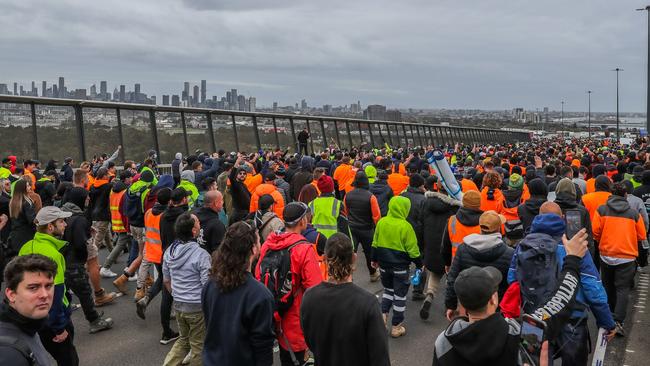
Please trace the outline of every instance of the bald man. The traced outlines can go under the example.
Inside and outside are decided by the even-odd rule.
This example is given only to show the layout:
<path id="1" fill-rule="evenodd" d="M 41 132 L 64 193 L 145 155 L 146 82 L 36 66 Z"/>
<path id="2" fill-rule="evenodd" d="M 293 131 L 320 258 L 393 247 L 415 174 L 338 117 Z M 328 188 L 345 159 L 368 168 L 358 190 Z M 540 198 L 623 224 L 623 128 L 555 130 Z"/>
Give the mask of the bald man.
<path id="1" fill-rule="evenodd" d="M 197 239 L 198 243 L 207 251 L 211 254 L 215 250 L 218 248 L 224 236 L 226 228 L 219 218 L 219 215 L 223 208 L 223 195 L 217 190 L 214 190 L 205 192 L 204 199 L 204 206 L 196 209 L 192 212 L 199 218 L 201 229 Z"/>
<path id="2" fill-rule="evenodd" d="M 549 214 L 551 213 L 556 214 L 562 217 L 564 216 L 560 207 L 557 203 L 550 201 L 548 201 L 543 203 L 540 207 L 539 212 L 541 214 Z"/>

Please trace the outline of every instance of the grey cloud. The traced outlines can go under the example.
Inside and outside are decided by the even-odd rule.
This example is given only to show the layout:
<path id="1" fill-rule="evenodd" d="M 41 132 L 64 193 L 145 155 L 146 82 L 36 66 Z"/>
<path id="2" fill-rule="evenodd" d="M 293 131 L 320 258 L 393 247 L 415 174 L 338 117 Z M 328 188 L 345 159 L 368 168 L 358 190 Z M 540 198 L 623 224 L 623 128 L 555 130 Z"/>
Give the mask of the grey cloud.
<path id="1" fill-rule="evenodd" d="M 231 87 L 245 88 L 258 97 L 258 104 L 270 105 L 275 100 L 287 105 L 306 97 L 310 104 L 379 103 L 401 107 L 458 107 L 503 109 L 521 106 L 532 108 L 547 106 L 558 109 L 563 97 L 569 110 L 584 110 L 586 89 L 593 89 L 592 104 L 598 110 L 613 110 L 615 79 L 609 70 L 619 65 L 626 70 L 621 76 L 622 110 L 645 110 L 646 18 L 621 2 L 601 0 L 549 1 L 434 2 L 422 0 L 392 2 L 384 0 L 280 1 L 248 0 L 231 1 L 185 0 L 86 2 L 78 0 L 43 2 L 32 0 L 1 0 L 0 24 L 11 31 L 0 32 L 0 68 L 4 71 L 0 82 L 50 80 L 64 74 L 72 84 L 107 79 L 112 83 L 141 81 L 148 94 L 178 92 L 184 80 L 207 79 L 213 94 Z"/>

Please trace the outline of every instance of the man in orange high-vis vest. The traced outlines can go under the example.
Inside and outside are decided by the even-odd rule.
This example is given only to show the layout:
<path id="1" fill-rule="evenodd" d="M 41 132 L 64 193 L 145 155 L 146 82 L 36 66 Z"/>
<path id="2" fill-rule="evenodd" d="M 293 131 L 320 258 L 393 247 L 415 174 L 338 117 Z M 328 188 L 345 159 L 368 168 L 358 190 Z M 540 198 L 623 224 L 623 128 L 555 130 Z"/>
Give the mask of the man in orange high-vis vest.
<path id="1" fill-rule="evenodd" d="M 117 274 L 111 271 L 111 267 L 116 261 L 119 256 L 128 246 L 132 239 L 128 227 L 128 219 L 123 213 L 122 209 L 126 190 L 131 183 L 132 177 L 132 173 L 128 171 L 123 171 L 120 176 L 120 180 L 114 183 L 109 196 L 109 205 L 111 217 L 111 231 L 116 234 L 117 238 L 116 244 L 104 263 L 100 271 L 100 276 L 107 278 L 117 277 Z"/>
<path id="2" fill-rule="evenodd" d="M 157 194 L 157 202 L 152 209 L 148 210 L 145 214 L 145 242 L 143 254 L 143 264 L 150 263 L 154 265 L 158 274 L 155 282 L 146 291 L 144 280 L 147 276 L 148 270 L 143 270 L 145 266 L 141 265 L 138 275 L 138 282 L 143 281 L 137 285 L 141 286 L 143 297 L 136 302 L 136 313 L 140 318 L 145 319 L 145 313 L 148 305 L 162 289 L 163 283 L 162 264 L 163 250 L 160 229 L 160 223 L 163 213 L 167 209 L 171 196 L 171 189 L 167 188 L 161 188 Z M 164 332 L 171 332 L 170 323 L 171 308 L 166 308 L 161 308 L 165 314 L 161 314 L 161 324 Z M 170 295 L 167 291 L 163 291 L 163 299 Z M 169 299 L 167 299 L 162 303 L 169 303 Z M 141 288 L 137 288 L 137 292 Z"/>
<path id="3" fill-rule="evenodd" d="M 447 222 L 447 226 L 443 235 L 443 240 L 441 252 L 445 265 L 446 271 L 450 266 L 453 258 L 459 245 L 463 244 L 463 239 L 468 235 L 475 233 L 480 233 L 479 218 L 483 212 L 480 210 L 481 200 L 481 193 L 472 190 L 464 193 L 462 200 L 462 206 L 455 215 L 451 216 Z"/>

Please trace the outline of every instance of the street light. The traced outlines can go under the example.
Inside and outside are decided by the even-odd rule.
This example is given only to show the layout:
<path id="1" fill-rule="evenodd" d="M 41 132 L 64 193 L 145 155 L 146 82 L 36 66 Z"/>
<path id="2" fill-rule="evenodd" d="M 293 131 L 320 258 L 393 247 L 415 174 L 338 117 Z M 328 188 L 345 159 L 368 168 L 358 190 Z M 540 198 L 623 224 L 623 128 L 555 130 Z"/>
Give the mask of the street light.
<path id="1" fill-rule="evenodd" d="M 650 6 L 647 6 L 644 8 L 635 9 L 638 11 L 648 11 L 648 40 L 647 38 L 648 43 L 647 50 L 648 54 L 647 63 L 647 83 L 646 98 L 647 96 L 646 103 L 646 133 L 650 133 Z"/>
<path id="2" fill-rule="evenodd" d="M 588 97 L 588 135 L 591 140 L 592 135 L 591 134 L 591 107 L 590 98 L 592 91 L 590 90 L 587 91 Z"/>
<path id="3" fill-rule="evenodd" d="M 617 141 L 620 142 L 620 134 L 619 127 L 620 123 L 619 116 L 619 72 L 624 71 L 623 69 L 617 67 L 617 68 L 610 71 L 616 71 L 616 129 Z"/>

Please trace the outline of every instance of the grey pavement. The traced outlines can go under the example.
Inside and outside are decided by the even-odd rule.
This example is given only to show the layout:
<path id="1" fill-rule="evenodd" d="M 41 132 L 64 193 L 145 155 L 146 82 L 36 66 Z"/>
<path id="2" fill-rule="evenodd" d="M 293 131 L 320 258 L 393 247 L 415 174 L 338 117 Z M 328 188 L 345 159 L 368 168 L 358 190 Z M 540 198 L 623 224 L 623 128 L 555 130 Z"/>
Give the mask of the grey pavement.
<path id="1" fill-rule="evenodd" d="M 147 320 L 142 320 L 137 317 L 132 296 L 135 289 L 135 282 L 129 282 L 129 295 L 118 298 L 114 303 L 100 308 L 116 322 L 113 329 L 92 335 L 88 334 L 88 322 L 84 319 L 82 309 L 76 310 L 73 315 L 76 332 L 75 341 L 82 365 L 100 365 L 104 366 L 119 365 L 161 365 L 171 345 L 160 345 L 159 340 L 162 333 L 159 312 L 160 296 L 153 300 L 147 310 Z M 405 324 L 408 334 L 398 339 L 388 338 L 392 365 L 399 366 L 408 366 L 431 365 L 435 339 L 448 323 L 444 316 L 444 280 L 435 299 L 429 320 L 425 322 L 419 318 L 419 310 L 421 302 L 413 302 L 408 296 Z M 646 313 L 638 313 L 647 309 L 639 307 L 647 305 L 646 294 L 649 276 L 641 273 L 639 286 L 634 291 L 630 302 L 631 314 L 626 326 L 629 335 L 625 338 L 617 338 L 608 346 L 605 365 L 646 365 L 650 352 L 648 348 L 647 335 L 650 328 L 650 310 Z M 381 297 L 381 286 L 379 282 L 370 283 L 363 255 L 360 250 L 358 261 L 359 266 L 354 274 L 354 283 Z M 111 268 L 118 274 L 125 267 L 126 254 L 120 257 L 120 261 Z M 110 279 L 102 279 L 103 286 L 110 291 L 115 291 Z M 590 319 L 589 326 L 594 340 L 596 332 L 594 321 Z M 107 253 L 103 248 L 100 252 L 100 264 Z M 172 328 L 177 329 L 173 319 Z M 343 313 L 340 321 L 345 321 Z M 639 299 L 639 293 L 644 295 Z"/>

